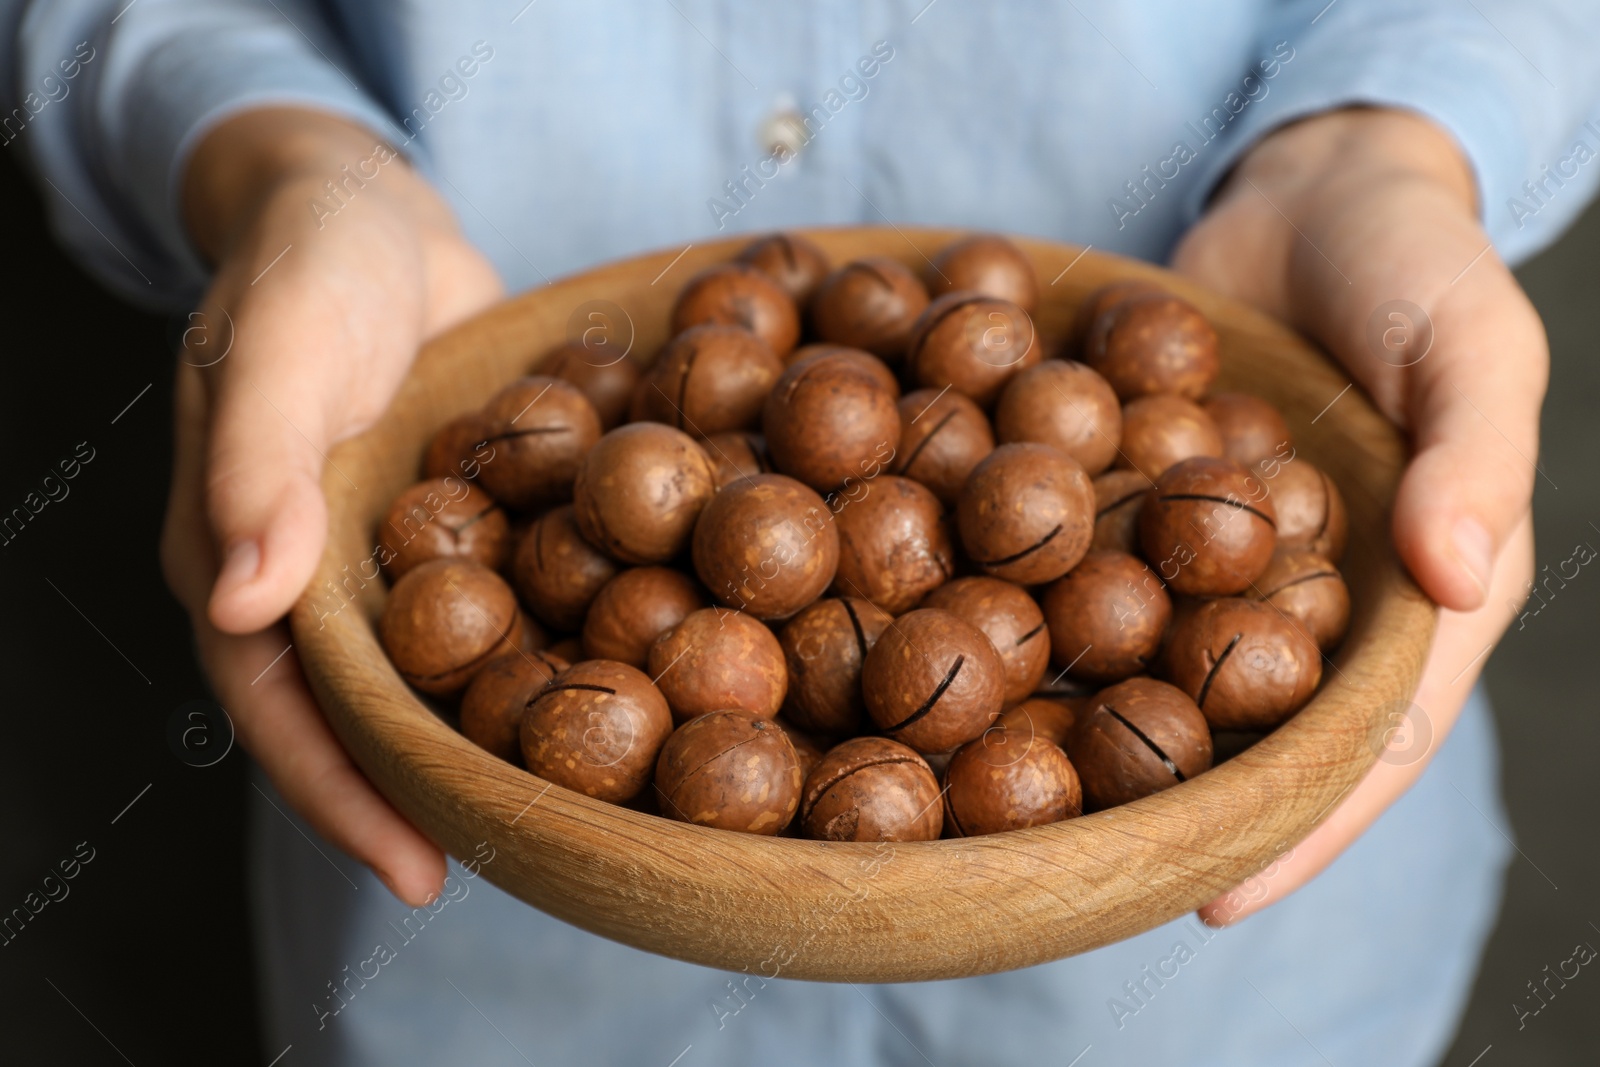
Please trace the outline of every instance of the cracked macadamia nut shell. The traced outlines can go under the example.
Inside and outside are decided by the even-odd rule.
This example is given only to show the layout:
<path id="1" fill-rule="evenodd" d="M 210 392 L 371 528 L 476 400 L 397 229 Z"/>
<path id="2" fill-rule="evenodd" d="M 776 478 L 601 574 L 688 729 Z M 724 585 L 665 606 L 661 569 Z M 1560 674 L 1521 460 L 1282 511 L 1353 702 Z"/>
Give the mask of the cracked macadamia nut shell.
<path id="1" fill-rule="evenodd" d="M 478 672 L 463 694 L 459 711 L 460 732 L 480 747 L 506 761 L 521 767 L 520 728 L 528 704 L 547 683 L 571 664 L 563 659 L 541 652 L 516 651 L 499 655 Z"/>
<path id="2" fill-rule="evenodd" d="M 953 508 L 971 470 L 995 448 L 995 438 L 988 419 L 977 405 L 967 397 L 952 390 L 923 389 L 906 394 L 898 404 L 902 429 L 893 469 L 896 474 L 911 478 L 927 486 L 946 507 Z"/>
<path id="3" fill-rule="evenodd" d="M 409 684 L 429 695 L 448 696 L 462 691 L 477 672 L 495 656 L 519 646 L 521 617 L 513 591 L 496 573 L 472 561 L 451 557 L 420 564 L 400 579 L 391 590 L 379 626 L 381 641 L 396 669 Z"/>
<path id="4" fill-rule="evenodd" d="M 695 529 L 692 545 L 695 569 L 713 597 L 724 604 L 766 620 L 786 618 L 818 598 L 833 580 L 839 560 L 839 538 L 830 511 L 820 496 L 802 483 L 782 475 L 762 475 L 733 482 L 718 491 L 703 511 Z"/>
<path id="5" fill-rule="evenodd" d="M 579 341 L 565 343 L 547 352 L 536 364 L 537 373 L 557 378 L 576 386 L 593 404 L 605 430 L 613 429 L 625 421 L 631 396 L 640 378 L 640 367 L 622 352 L 619 346 L 602 337 L 603 330 L 592 344 Z"/>
<path id="6" fill-rule="evenodd" d="M 1031 442 L 1001 445 L 974 468 L 957 502 L 957 522 L 961 540 L 969 558 L 985 573 L 1024 585 L 1043 583 L 1063 575 L 1083 557 L 1092 538 L 1095 510 L 1092 483 L 1078 462 L 1055 448 Z"/>
<path id="7" fill-rule="evenodd" d="M 787 690 L 787 672 L 783 651 L 776 637 L 764 624 L 744 613 L 716 606 L 695 611 L 655 640 L 649 652 L 648 670 L 666 699 L 678 724 L 712 711 L 741 709 L 759 717 L 772 718 L 781 709 Z"/>
<path id="8" fill-rule="evenodd" d="M 1009 381 L 999 398 L 994 417 L 995 432 L 1000 442 L 1030 441 L 1054 446 L 1078 461 L 1092 477 L 1113 465 L 1122 436 L 1122 409 L 1118 398 L 1102 377 L 1084 364 L 1062 360 L 1048 360 L 1020 371 Z"/>
<path id="9" fill-rule="evenodd" d="M 660 566 L 647 566 L 623 570 L 601 588 L 588 609 L 582 632 L 582 643 L 585 655 L 590 658 L 615 660 L 641 669 L 647 665 L 649 648 L 660 635 L 678 624 L 689 614 L 708 605 L 705 593 L 692 578 L 679 571 Z"/>
<path id="10" fill-rule="evenodd" d="M 1031 318 L 1017 305 L 971 292 L 950 292 L 934 300 L 918 317 L 908 342 L 905 359 L 907 376 L 920 387 L 937 389 L 950 388 L 967 396 L 984 409 L 991 407 L 1011 378 L 1042 360 L 1042 351 Z"/>
<path id="11" fill-rule="evenodd" d="M 1114 550 L 1135 554 L 1139 553 L 1138 518 L 1143 504 L 1153 483 L 1137 470 L 1109 470 L 1093 479 L 1095 502 L 1095 526 L 1090 548 Z"/>
<path id="12" fill-rule="evenodd" d="M 954 571 L 954 548 L 942 506 L 929 489 L 907 478 L 883 475 L 836 498 L 835 524 L 840 542 L 839 561 L 832 588 L 835 595 L 863 597 L 893 616 L 911 609 L 924 595 L 949 580 Z"/>
<path id="13" fill-rule="evenodd" d="M 1115 305 L 1133 296 L 1154 293 L 1165 293 L 1164 289 L 1156 283 L 1140 279 L 1126 278 L 1107 283 L 1090 292 L 1077 307 L 1063 351 L 1064 358 L 1082 359 L 1090 331 L 1096 320 L 1105 312 Z"/>
<path id="14" fill-rule="evenodd" d="M 763 404 L 784 369 L 784 364 L 761 337 L 735 325 L 703 324 L 678 333 L 666 345 L 643 377 L 640 404 L 643 418 L 670 425 L 700 439 L 721 432 L 757 429 Z"/>
<path id="15" fill-rule="evenodd" d="M 801 334 L 798 310 L 787 292 L 766 273 L 746 263 L 734 262 L 712 266 L 693 277 L 680 293 L 672 311 L 671 330 L 675 335 L 704 324 L 739 327 L 756 335 L 780 358 L 794 348 Z"/>
<path id="16" fill-rule="evenodd" d="M 633 564 L 662 563 L 687 549 L 699 514 L 715 491 L 713 468 L 704 451 L 688 434 L 658 423 L 644 422 L 625 425 L 604 435 L 586 455 L 578 470 L 574 487 L 575 518 L 585 539 L 617 560 Z"/>
<path id="17" fill-rule="evenodd" d="M 1266 730 L 1278 726 L 1306 704 L 1314 694 L 1322 676 L 1321 655 L 1314 641 L 1299 625 L 1268 603 L 1233 597 L 1209 601 L 1185 619 L 1173 633 L 1166 668 L 1171 681 L 1191 697 L 1215 729 Z"/>
<path id="18" fill-rule="evenodd" d="M 1158 479 L 1140 514 L 1140 538 L 1143 555 L 1162 580 L 1176 593 L 1197 596 L 1221 596 L 1242 593 L 1266 569 L 1276 545 L 1276 515 L 1273 500 L 1262 481 L 1236 462 L 1216 457 L 1196 457 L 1175 465 Z"/>
<path id="19" fill-rule="evenodd" d="M 830 841 L 921 841 L 938 839 L 944 825 L 939 783 L 929 765 L 918 753 L 903 744 L 880 737 L 860 737 L 843 742 L 827 752 L 805 779 L 800 814 L 804 837 Z"/>
<path id="20" fill-rule="evenodd" d="M 664 698 L 644 673 L 625 664 L 603 660 L 588 660 L 567 668 L 545 685 L 528 704 L 519 735 L 525 765 L 530 772 L 556 784 L 610 803 L 623 803 L 641 794 L 650 783 L 658 754 L 672 730 L 671 714 Z"/>
<path id="21" fill-rule="evenodd" d="M 528 512 L 570 500 L 573 481 L 583 456 L 600 438 L 602 431 L 599 415 L 585 395 L 570 383 L 544 375 L 530 375 L 515 380 L 495 395 L 483 409 L 488 444 L 494 449 L 493 457 L 482 462 L 480 477 L 483 487 L 500 502 L 516 510 Z"/>
<path id="22" fill-rule="evenodd" d="M 1348 539 L 1348 514 L 1341 493 L 1330 477 L 1307 460 L 1291 454 L 1290 458 L 1264 460 L 1255 467 L 1256 476 L 1265 484 L 1275 509 L 1279 545 L 1286 548 L 1311 550 L 1336 564 L 1342 559 Z"/>
<path id="23" fill-rule="evenodd" d="M 437 558 L 460 557 L 498 571 L 509 555 L 511 544 L 510 524 L 505 514 L 490 496 L 455 475 L 421 481 L 402 492 L 391 506 L 378 532 L 383 570 L 391 583 L 421 563 Z"/>
<path id="24" fill-rule="evenodd" d="M 1322 556 L 1304 549 L 1280 549 L 1248 593 L 1249 597 L 1266 602 L 1301 625 L 1324 653 L 1337 646 L 1347 630 L 1350 616 L 1350 599 L 1347 585 L 1336 567 Z"/>
<path id="25" fill-rule="evenodd" d="M 1135 470 L 1150 479 L 1155 479 L 1179 462 L 1197 456 L 1222 456 L 1224 446 L 1221 435 L 1210 416 L 1203 408 L 1187 398 L 1165 394 L 1140 397 L 1127 403 L 1122 410 L 1122 435 L 1116 466 Z"/>
<path id="26" fill-rule="evenodd" d="M 574 632 L 581 629 L 586 612 L 602 587 L 619 572 L 619 565 L 581 536 L 572 505 L 564 505 L 543 514 L 530 525 L 518 545 L 512 559 L 510 580 L 521 600 L 538 620 L 559 631 Z"/>
<path id="27" fill-rule="evenodd" d="M 1162 681 L 1141 677 L 1125 680 L 1098 693 L 1080 720 L 1066 751 L 1081 779 L 1087 810 L 1098 810 L 1128 803 L 1192 778 L 1210 768 L 1213 758 L 1212 738 L 1205 718 L 1184 691 Z"/>
<path id="28" fill-rule="evenodd" d="M 914 273 L 894 259 L 872 255 L 846 264 L 828 276 L 813 296 L 810 316 L 821 340 L 861 349 L 894 363 L 900 362 L 914 323 L 929 302 L 929 295 Z"/>
<path id="29" fill-rule="evenodd" d="M 1041 598 L 1056 665 L 1073 677 L 1105 684 L 1150 671 L 1172 613 L 1171 599 L 1161 582 L 1142 560 L 1120 551 L 1091 551 L 1073 570 L 1048 587 Z"/>
<path id="30" fill-rule="evenodd" d="M 948 244 L 936 254 L 925 273 L 928 290 L 934 298 L 956 290 L 974 291 L 986 296 L 1011 302 L 1030 314 L 1037 308 L 1039 292 L 1037 277 L 1030 261 L 1012 242 L 998 235 L 979 233 Z"/>
<path id="31" fill-rule="evenodd" d="M 1013 730 L 997 725 L 956 751 L 944 773 L 946 824 L 955 836 L 978 836 L 1061 821 L 1082 814 L 1082 792 L 1079 777 L 1067 755 L 1055 743 L 1025 730 Z"/>
<path id="32" fill-rule="evenodd" d="M 820 492 L 828 492 L 873 478 L 892 461 L 902 432 L 895 394 L 866 360 L 883 365 L 865 354 L 840 350 L 810 355 L 789 365 L 766 397 L 762 417 L 762 428 L 774 467 Z"/>
<path id="33" fill-rule="evenodd" d="M 664 744 L 657 763 L 655 780 L 664 816 L 682 821 L 728 830 L 774 836 L 787 827 L 798 809 L 803 781 L 796 752 L 783 729 L 776 722 L 735 711 L 717 711 L 697 718 L 679 727 Z"/>
<path id="34" fill-rule="evenodd" d="M 1176 394 L 1193 400 L 1204 396 L 1219 373 L 1218 336 L 1202 312 L 1186 301 L 1167 293 L 1132 294 L 1103 311 L 1091 326 L 1085 344 L 1084 361 L 1103 375 L 1124 401 L 1152 394 Z"/>
<path id="35" fill-rule="evenodd" d="M 1025 699 L 1039 686 L 1048 665 L 1051 643 L 1045 617 L 1038 603 L 1020 585 L 984 576 L 969 576 L 951 581 L 930 592 L 922 601 L 920 607 L 946 610 L 979 629 L 989 638 L 1001 658 L 1005 674 L 1004 706 L 1008 707 Z"/>
<path id="36" fill-rule="evenodd" d="M 739 253 L 737 261 L 751 266 L 765 274 L 785 292 L 800 310 L 806 309 L 814 293 L 831 269 L 827 254 L 812 241 L 797 234 L 779 232 L 755 240 Z"/>
<path id="37" fill-rule="evenodd" d="M 771 463 L 767 453 L 764 438 L 757 434 L 738 431 L 710 435 L 700 444 L 712 466 L 715 488 L 719 488 L 741 478 L 771 472 Z"/>
<path id="38" fill-rule="evenodd" d="M 1290 432 L 1281 413 L 1268 401 L 1250 394 L 1234 392 L 1221 392 L 1210 395 L 1201 405 L 1217 427 L 1223 443 L 1223 455 L 1249 468 L 1292 444 Z"/>
<path id="39" fill-rule="evenodd" d="M 917 609 L 892 621 L 868 654 L 862 674 L 863 693 L 870 718 L 883 733 L 923 753 L 945 752 L 981 734 L 1002 711 L 1004 695 L 1004 666 L 992 643 L 980 630 L 951 613 L 936 609 Z"/>
<path id="40" fill-rule="evenodd" d="M 830 736 L 848 736 L 861 732 L 865 711 L 860 675 L 867 655 L 893 617 L 865 599 L 845 597 L 821 599 L 800 611 L 784 625 L 778 636 L 787 664 L 788 692 L 784 715 L 799 727 Z"/>

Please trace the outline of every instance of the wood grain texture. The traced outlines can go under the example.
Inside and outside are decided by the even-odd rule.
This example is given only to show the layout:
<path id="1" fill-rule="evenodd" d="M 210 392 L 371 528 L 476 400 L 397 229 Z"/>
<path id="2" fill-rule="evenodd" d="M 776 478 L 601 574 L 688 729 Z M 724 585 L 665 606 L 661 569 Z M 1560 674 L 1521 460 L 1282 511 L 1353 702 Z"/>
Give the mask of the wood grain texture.
<path id="1" fill-rule="evenodd" d="M 663 341 L 674 293 L 698 268 L 734 255 L 745 238 L 656 253 L 591 271 L 511 299 L 427 346 L 389 412 L 370 431 L 333 449 L 324 486 L 330 505 L 329 539 L 317 575 L 291 617 L 301 664 L 336 733 L 377 788 L 428 835 L 459 857 L 486 840 L 497 852 L 482 872 L 495 884 L 556 917 L 638 948 L 733 971 L 830 981 L 879 982 L 953 978 L 1030 966 L 1121 940 L 1184 914 L 1255 873 L 1308 832 L 1363 775 L 1381 747 L 1387 704 L 1411 697 L 1433 632 L 1435 609 L 1406 575 L 1389 544 L 1390 509 L 1406 455 L 1402 439 L 1354 388 L 1314 422 L 1349 379 L 1287 327 L 1154 267 L 1063 245 L 1019 239 L 1041 277 L 1040 333 L 1054 344 L 1084 295 L 1107 280 L 1138 275 L 1168 286 L 1206 311 L 1222 336 L 1221 388 L 1257 392 L 1282 408 L 1302 453 L 1331 474 L 1348 499 L 1352 537 L 1345 564 L 1354 606 L 1351 630 L 1313 703 L 1270 737 L 1204 776 L 1131 805 L 1067 822 L 989 837 L 884 846 L 762 838 L 687 825 L 592 801 L 503 763 L 461 737 L 410 693 L 385 658 L 373 629 L 385 593 L 379 581 L 360 583 L 358 567 L 373 553 L 376 524 L 392 498 L 413 480 L 428 437 L 449 418 L 480 406 L 501 383 L 528 370 L 538 354 L 588 325 L 586 302 L 607 301 L 631 320 L 635 355 L 652 355 Z M 956 230 L 861 228 L 808 232 L 837 263 L 866 254 L 890 255 L 918 271 Z M 356 591 L 342 611 L 336 586 Z"/>

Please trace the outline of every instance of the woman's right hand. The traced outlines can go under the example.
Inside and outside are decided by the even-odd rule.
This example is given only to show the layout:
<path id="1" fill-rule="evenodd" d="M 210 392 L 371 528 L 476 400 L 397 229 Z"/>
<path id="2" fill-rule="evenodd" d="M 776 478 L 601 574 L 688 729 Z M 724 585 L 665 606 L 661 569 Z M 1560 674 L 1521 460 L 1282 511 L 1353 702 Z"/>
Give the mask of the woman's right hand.
<path id="1" fill-rule="evenodd" d="M 274 107 L 226 119 L 202 139 L 189 164 L 184 187 L 184 213 L 196 245 L 217 266 L 211 287 L 187 331 L 176 382 L 174 471 L 160 554 L 168 583 L 191 615 L 202 662 L 244 745 L 284 797 L 323 837 L 368 866 L 407 904 L 421 904 L 443 884 L 444 854 L 386 802 L 345 753 L 316 705 L 296 662 L 284 616 L 310 580 L 323 548 L 328 514 L 320 486 L 329 447 L 369 426 L 386 409 L 422 342 L 500 298 L 503 286 L 490 263 L 464 239 L 441 196 L 375 133 L 317 111 Z"/>

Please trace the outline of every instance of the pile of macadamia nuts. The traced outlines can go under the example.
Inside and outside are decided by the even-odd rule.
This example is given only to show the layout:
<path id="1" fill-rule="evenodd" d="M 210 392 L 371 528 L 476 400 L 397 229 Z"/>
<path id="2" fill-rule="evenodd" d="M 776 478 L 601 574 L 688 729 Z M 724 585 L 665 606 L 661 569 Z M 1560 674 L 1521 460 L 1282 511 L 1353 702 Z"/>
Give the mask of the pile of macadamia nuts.
<path id="1" fill-rule="evenodd" d="M 1219 370 L 1218 335 L 1199 309 L 1150 281 L 1118 281 L 1088 296 L 1066 338 L 1039 337 L 1031 318 L 1040 290 L 1029 260 L 1003 237 L 974 235 L 942 249 L 922 275 L 876 255 L 834 267 L 811 240 L 777 233 L 689 279 L 671 313 L 671 337 L 647 368 L 576 341 L 556 349 L 476 411 L 443 426 L 427 448 L 422 481 L 399 496 L 377 533 L 391 589 L 379 629 L 394 667 L 478 746 L 550 782 L 600 800 L 719 829 L 837 841 L 906 841 L 986 834 L 1052 822 L 1139 799 L 1208 770 L 1217 747 L 1233 751 L 1294 715 L 1319 687 L 1323 656 L 1343 638 L 1351 605 L 1337 565 L 1347 538 L 1346 510 L 1334 482 L 1295 451 L 1282 416 L 1256 396 L 1210 392 Z"/>

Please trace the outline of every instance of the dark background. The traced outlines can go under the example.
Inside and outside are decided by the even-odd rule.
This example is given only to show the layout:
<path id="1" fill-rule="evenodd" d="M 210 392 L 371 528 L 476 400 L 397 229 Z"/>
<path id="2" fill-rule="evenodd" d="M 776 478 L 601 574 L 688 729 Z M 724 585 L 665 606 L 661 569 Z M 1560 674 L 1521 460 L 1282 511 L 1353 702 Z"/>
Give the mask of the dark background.
<path id="1" fill-rule="evenodd" d="M 95 450 L 63 499 L 49 504 L 0 553 L 0 603 L 4 612 L 4 740 L 0 742 L 0 915 L 8 914 L 85 841 L 94 851 L 61 901 L 49 904 L 0 953 L 0 1060 L 18 1063 L 264 1063 L 279 1051 L 259 1048 L 243 871 L 245 805 L 263 802 L 247 785 L 240 751 L 205 769 L 182 764 L 167 742 L 168 723 L 181 704 L 208 692 L 194 664 L 185 619 L 159 579 L 156 548 L 168 473 L 173 323 L 128 309 L 84 277 L 49 242 L 39 195 L 10 162 L 0 163 L 8 283 L 0 292 L 6 377 L 0 407 L 0 515 L 7 514 L 84 441 Z M 1507 900 L 1448 1066 L 1600 1063 L 1600 980 L 1586 970 L 1519 1031 L 1515 1009 L 1532 981 L 1587 941 L 1600 947 L 1600 861 L 1593 849 L 1593 783 L 1600 733 L 1592 696 L 1594 641 L 1600 622 L 1600 577 L 1586 569 L 1521 630 L 1508 633 L 1487 667 L 1505 753 L 1505 790 L 1521 853 L 1509 871 Z M 1600 258 L 1600 210 L 1592 210 L 1564 241 L 1518 272 L 1549 328 L 1554 361 L 1536 506 L 1539 566 L 1565 560 L 1580 540 L 1600 546 L 1600 370 L 1591 351 L 1600 315 L 1594 289 Z M 1395 923 L 1427 900 L 1395 900 Z"/>

